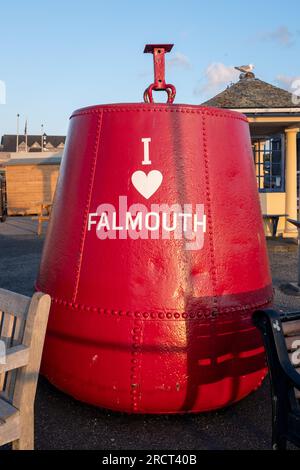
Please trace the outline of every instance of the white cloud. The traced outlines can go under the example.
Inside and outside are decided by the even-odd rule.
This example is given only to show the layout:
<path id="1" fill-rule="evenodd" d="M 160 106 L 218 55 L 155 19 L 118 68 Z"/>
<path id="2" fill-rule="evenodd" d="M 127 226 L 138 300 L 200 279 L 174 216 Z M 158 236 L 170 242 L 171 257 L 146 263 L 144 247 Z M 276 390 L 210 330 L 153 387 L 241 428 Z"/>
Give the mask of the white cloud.
<path id="1" fill-rule="evenodd" d="M 276 76 L 276 79 L 275 79 L 278 85 L 286 89 L 289 89 L 293 80 L 294 80 L 294 77 L 289 76 L 281 74 L 280 74 Z"/>
<path id="2" fill-rule="evenodd" d="M 280 74 L 276 76 L 276 81 L 278 84 L 280 86 L 292 92 L 295 88 L 295 83 L 300 81 L 300 75 L 298 76 L 289 76 L 281 74 Z"/>
<path id="3" fill-rule="evenodd" d="M 169 67 L 177 67 L 185 69 L 189 69 L 191 68 L 191 64 L 190 61 L 187 56 L 186 56 L 180 52 L 176 52 L 171 58 L 167 60 L 167 63 Z"/>
<path id="4" fill-rule="evenodd" d="M 272 41 L 284 46 L 289 46 L 293 44 L 295 35 L 289 30 L 287 26 L 282 25 L 275 29 L 275 30 L 262 33 L 259 36 L 260 40 L 265 41 Z"/>
<path id="5" fill-rule="evenodd" d="M 220 90 L 220 88 L 231 83 L 232 81 L 236 81 L 238 77 L 240 72 L 236 70 L 233 66 L 228 66 L 222 63 L 212 63 L 208 65 L 204 72 L 204 84 L 200 84 L 194 91 L 194 94 L 198 94 L 210 92 L 216 92 Z"/>
<path id="6" fill-rule="evenodd" d="M 292 100 L 293 104 L 298 105 L 300 105 L 300 75 L 298 76 L 293 76 L 293 77 L 285 75 L 277 75 L 276 80 L 279 85 L 280 86 L 287 89 L 293 95 Z"/>

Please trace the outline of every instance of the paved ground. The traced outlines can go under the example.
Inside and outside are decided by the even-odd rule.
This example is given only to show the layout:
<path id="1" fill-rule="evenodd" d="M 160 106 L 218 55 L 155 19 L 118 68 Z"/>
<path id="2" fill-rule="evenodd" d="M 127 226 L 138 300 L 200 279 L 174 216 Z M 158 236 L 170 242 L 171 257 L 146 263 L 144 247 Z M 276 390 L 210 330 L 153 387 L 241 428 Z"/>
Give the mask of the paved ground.
<path id="1" fill-rule="evenodd" d="M 235 405 L 219 411 L 196 415 L 174 416 L 149 416 L 114 413 L 99 409 L 77 402 L 68 396 L 58 391 L 42 377 L 39 382 L 36 403 L 36 449 L 158 449 L 270 449 L 271 435 L 271 407 L 268 378 L 260 389 Z M 39 239 L 36 235 L 36 223 L 27 218 L 9 218 L 4 224 L 0 224 L 0 257 L 1 263 L 0 286 L 29 295 L 33 292 L 33 282 L 36 276 L 43 243 L 43 237 Z M 268 245 L 276 296 L 275 301 L 278 307 L 284 310 L 300 309 L 300 298 L 284 295 L 278 288 L 283 282 L 296 280 L 297 264 L 296 245 L 269 241 Z"/>

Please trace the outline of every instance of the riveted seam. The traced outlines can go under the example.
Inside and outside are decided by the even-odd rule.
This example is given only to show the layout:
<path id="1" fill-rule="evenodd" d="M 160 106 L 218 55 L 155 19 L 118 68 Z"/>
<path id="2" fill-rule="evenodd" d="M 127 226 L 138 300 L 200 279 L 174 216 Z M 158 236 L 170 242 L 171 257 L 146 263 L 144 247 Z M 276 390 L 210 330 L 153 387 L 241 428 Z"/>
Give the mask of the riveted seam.
<path id="1" fill-rule="evenodd" d="M 116 317 L 131 318 L 135 318 L 139 320 L 165 320 L 206 319 L 210 319 L 212 315 L 212 308 L 202 308 L 197 312 L 179 312 L 175 310 L 167 309 L 166 310 L 152 309 L 148 311 L 136 311 L 115 309 L 93 306 L 81 303 L 76 303 L 62 298 L 52 297 L 52 303 L 64 307 L 73 311 L 78 311 L 93 312 L 108 317 L 112 316 Z M 273 296 L 269 296 L 265 301 L 245 304 L 240 306 L 226 307 L 221 307 L 217 308 L 218 316 L 228 317 L 231 313 L 236 314 L 237 311 L 242 315 L 248 315 L 249 311 L 265 306 L 271 303 L 273 299 Z"/>
<path id="2" fill-rule="evenodd" d="M 101 108 L 84 111 L 80 111 L 76 112 L 71 115 L 70 119 L 77 116 L 94 114 L 116 112 L 128 112 L 132 111 L 137 112 L 166 112 L 175 113 L 196 114 L 200 114 L 208 116 L 224 118 L 234 119 L 242 121 L 248 123 L 247 118 L 242 116 L 235 116 L 231 114 L 213 111 L 203 110 L 176 108 L 170 109 L 169 107 L 163 108 L 142 108 L 126 107 L 106 108 Z"/>
<path id="3" fill-rule="evenodd" d="M 211 209 L 211 198 L 210 177 L 209 166 L 208 153 L 207 148 L 208 148 L 206 127 L 205 116 L 203 116 L 202 121 L 202 130 L 203 146 L 204 164 L 205 184 L 207 221 L 208 229 L 208 241 L 210 257 L 211 267 L 211 273 L 213 292 L 213 312 L 217 312 L 218 302 L 215 294 L 217 289 L 217 282 L 216 267 L 214 251 L 213 229 L 213 225 Z"/>
<path id="4" fill-rule="evenodd" d="M 138 412 L 140 407 L 141 396 L 142 392 L 141 387 L 141 373 L 142 347 L 143 325 L 143 321 L 135 318 L 134 320 L 133 327 L 131 332 L 132 336 L 131 358 L 130 367 L 130 388 L 131 408 L 133 412 Z"/>
<path id="5" fill-rule="evenodd" d="M 93 158 L 91 164 L 88 191 L 87 199 L 84 211 L 82 229 L 80 239 L 79 255 L 76 267 L 75 281 L 73 295 L 72 299 L 74 303 L 77 297 L 80 275 L 81 268 L 82 264 L 83 253 L 86 235 L 88 214 L 89 212 L 94 179 L 95 175 L 96 164 L 99 146 L 100 139 L 100 135 L 102 123 L 102 112 L 99 116 L 97 121 L 96 136 L 94 147 L 94 153 Z"/>

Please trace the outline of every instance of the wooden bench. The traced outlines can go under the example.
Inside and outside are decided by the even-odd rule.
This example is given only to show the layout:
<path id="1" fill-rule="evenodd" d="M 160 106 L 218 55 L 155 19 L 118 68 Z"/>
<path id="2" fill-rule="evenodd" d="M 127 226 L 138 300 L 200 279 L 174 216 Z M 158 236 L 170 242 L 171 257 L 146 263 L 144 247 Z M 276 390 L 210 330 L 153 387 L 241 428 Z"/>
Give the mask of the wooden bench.
<path id="1" fill-rule="evenodd" d="M 34 402 L 38 377 L 50 305 L 50 296 L 39 292 L 34 294 L 32 299 L 0 288 L 0 424 L 0 446 L 12 442 L 13 449 L 28 450 L 34 448 Z"/>
<path id="2" fill-rule="evenodd" d="M 40 202 L 39 205 L 38 215 L 34 217 L 32 217 L 32 220 L 38 220 L 37 236 L 38 235 L 39 237 L 42 233 L 42 226 L 43 222 L 48 221 L 49 221 L 52 207 L 53 204 L 50 202 Z"/>
<path id="3" fill-rule="evenodd" d="M 279 313 L 273 310 L 260 310 L 253 313 L 253 319 L 254 323 L 260 330 L 262 334 L 265 347 L 270 376 L 272 395 L 272 413 L 273 417 L 272 434 L 272 445 L 273 449 L 277 450 L 286 448 L 287 440 L 300 448 L 300 312 L 279 315 Z"/>
<path id="4" fill-rule="evenodd" d="M 272 227 L 272 236 L 275 237 L 276 237 L 277 229 L 280 216 L 281 217 L 287 217 L 287 214 L 263 214 L 263 219 L 268 219 L 271 221 Z"/>

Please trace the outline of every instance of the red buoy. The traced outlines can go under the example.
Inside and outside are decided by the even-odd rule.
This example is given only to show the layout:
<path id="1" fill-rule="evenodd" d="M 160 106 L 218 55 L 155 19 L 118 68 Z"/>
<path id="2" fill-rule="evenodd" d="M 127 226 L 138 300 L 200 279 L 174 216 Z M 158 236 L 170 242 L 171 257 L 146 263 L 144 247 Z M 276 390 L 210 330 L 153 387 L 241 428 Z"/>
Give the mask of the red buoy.
<path id="1" fill-rule="evenodd" d="M 251 321 L 253 309 L 268 305 L 272 299 L 272 290 L 253 162 L 248 123 L 244 115 L 230 111 L 199 106 L 172 104 L 176 90 L 164 81 L 164 54 L 169 45 L 159 45 L 150 47 L 157 63 L 155 83 L 145 91 L 146 103 L 93 106 L 75 111 L 72 115 L 50 222 L 47 232 L 36 288 L 52 295 L 52 303 L 41 372 L 57 387 L 82 401 L 111 409 L 139 413 L 174 413 L 209 410 L 225 406 L 240 399 L 259 386 L 266 372 L 262 342 Z M 168 104 L 153 104 L 152 90 L 167 90 Z"/>

